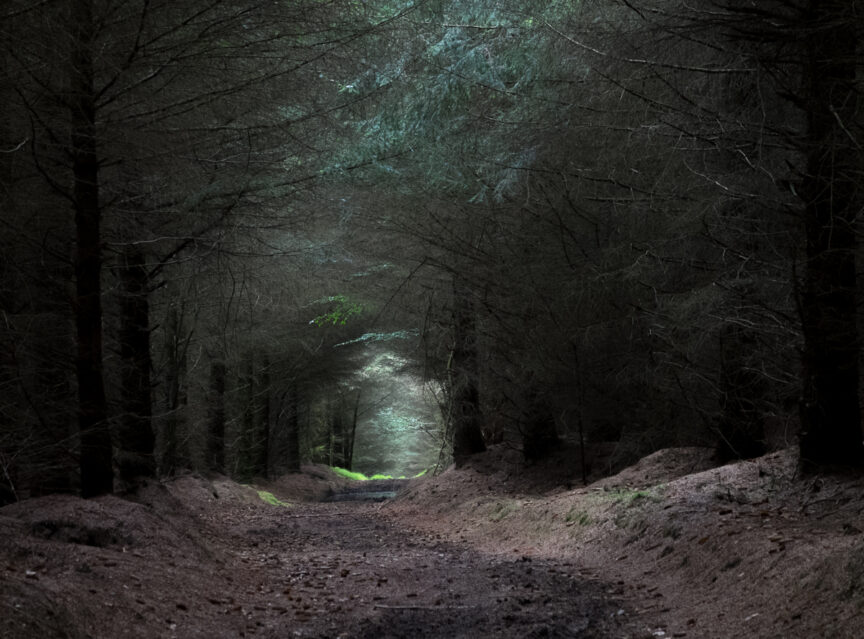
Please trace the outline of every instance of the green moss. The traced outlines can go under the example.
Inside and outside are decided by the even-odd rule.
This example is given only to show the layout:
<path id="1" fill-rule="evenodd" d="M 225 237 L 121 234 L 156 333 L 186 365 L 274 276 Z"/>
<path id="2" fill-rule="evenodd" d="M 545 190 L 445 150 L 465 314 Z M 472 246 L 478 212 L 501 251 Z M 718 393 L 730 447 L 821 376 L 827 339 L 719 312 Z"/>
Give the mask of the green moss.
<path id="1" fill-rule="evenodd" d="M 280 500 L 274 495 L 268 491 L 258 490 L 257 492 L 260 499 L 266 503 L 275 506 L 288 507 L 292 504 L 284 502 Z"/>
<path id="2" fill-rule="evenodd" d="M 330 467 L 332 471 L 341 476 L 350 479 L 358 481 L 381 480 L 387 480 L 394 479 L 393 475 L 379 474 L 373 474 L 370 478 L 362 473 L 353 471 L 338 467 Z M 404 476 L 399 478 L 404 480 Z"/>
<path id="3" fill-rule="evenodd" d="M 341 476 L 346 478 L 358 481 L 367 481 L 369 478 L 362 473 L 351 471 L 346 469 L 338 467 L 331 467 L 332 471 Z"/>

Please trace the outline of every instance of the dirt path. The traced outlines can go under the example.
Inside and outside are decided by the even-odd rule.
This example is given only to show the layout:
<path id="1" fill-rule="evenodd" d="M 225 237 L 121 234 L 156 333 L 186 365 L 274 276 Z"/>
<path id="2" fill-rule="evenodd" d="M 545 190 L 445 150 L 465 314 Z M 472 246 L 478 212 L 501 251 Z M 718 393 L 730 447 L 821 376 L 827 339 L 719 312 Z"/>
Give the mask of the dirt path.
<path id="1" fill-rule="evenodd" d="M 379 514 L 375 505 L 350 502 L 331 504 L 308 504 L 260 513 L 252 520 L 234 520 L 222 542 L 232 564 L 253 571 L 267 595 L 256 602 L 252 600 L 245 631 L 268 637 L 350 637 L 374 639 L 413 637 L 559 637 L 610 637 L 631 636 L 619 623 L 618 607 L 599 584 L 586 580 L 573 565 L 556 565 L 523 557 L 510 560 L 480 554 L 464 546 L 447 543 L 431 535 L 396 527 Z"/>
<path id="2" fill-rule="evenodd" d="M 584 639 L 646 639 L 655 637 L 860 639 L 864 604 L 864 481 L 860 476 L 798 477 L 795 450 L 782 451 L 751 461 L 702 469 L 699 449 L 671 449 L 653 454 L 617 475 L 577 489 L 549 486 L 548 466 L 531 473 L 492 450 L 478 464 L 414 483 L 395 502 L 314 502 L 342 490 L 346 482 L 319 468 L 246 487 L 223 477 L 186 476 L 145 486 L 132 498 L 111 496 L 88 500 L 60 494 L 0 507 L 0 638 L 5 639 L 154 639 L 226 639 L 240 637 L 396 638 L 435 637 L 578 637 Z"/>
<path id="3" fill-rule="evenodd" d="M 70 496 L 55 496 L 0 508 L 0 635 L 5 639 L 45 638 L 104 639 L 295 637 L 378 639 L 393 638 L 566 638 L 645 637 L 626 626 L 631 616 L 620 613 L 614 597 L 619 588 L 591 580 L 571 564 L 534 559 L 511 552 L 486 554 L 435 532 L 411 530 L 406 520 L 388 515 L 375 502 L 295 503 L 289 507 L 267 503 L 253 489 L 226 481 L 212 484 L 191 478 L 166 488 L 155 486 L 136 503 L 115 497 L 84 501 Z"/>

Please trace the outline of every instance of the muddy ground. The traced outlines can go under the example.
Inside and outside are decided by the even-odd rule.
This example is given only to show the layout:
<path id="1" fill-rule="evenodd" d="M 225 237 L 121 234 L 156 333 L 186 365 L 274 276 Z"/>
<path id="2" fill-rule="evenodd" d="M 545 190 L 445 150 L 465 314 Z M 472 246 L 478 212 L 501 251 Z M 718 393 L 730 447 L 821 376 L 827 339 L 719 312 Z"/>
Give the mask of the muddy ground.
<path id="1" fill-rule="evenodd" d="M 271 483 L 243 487 L 227 479 L 188 476 L 143 487 L 137 494 L 88 500 L 56 495 L 0 508 L 0 638 L 224 637 L 560 637 L 642 639 L 650 637 L 747 638 L 815 637 L 857 639 L 864 635 L 864 481 L 859 477 L 799 477 L 790 451 L 714 469 L 703 449 L 673 449 L 657 453 L 620 473 L 582 488 L 560 466 L 527 468 L 506 449 L 494 449 L 463 468 L 413 482 L 397 499 L 385 502 L 319 502 L 346 483 L 318 466 Z"/>

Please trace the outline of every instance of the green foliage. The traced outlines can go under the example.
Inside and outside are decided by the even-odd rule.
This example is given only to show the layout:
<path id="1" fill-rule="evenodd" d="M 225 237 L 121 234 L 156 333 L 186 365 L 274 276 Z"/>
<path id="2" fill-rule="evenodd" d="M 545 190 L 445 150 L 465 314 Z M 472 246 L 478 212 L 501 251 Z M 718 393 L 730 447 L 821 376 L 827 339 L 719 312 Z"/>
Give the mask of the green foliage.
<path id="1" fill-rule="evenodd" d="M 270 492 L 262 490 L 258 490 L 257 492 L 260 499 L 266 503 L 274 506 L 285 507 L 290 507 L 291 504 L 280 500 L 274 495 Z"/>
<path id="2" fill-rule="evenodd" d="M 328 303 L 332 304 L 331 310 L 312 319 L 309 323 L 318 326 L 330 325 L 337 326 L 343 326 L 347 324 L 349 319 L 362 313 L 366 309 L 362 304 L 349 300 L 345 295 L 337 295 L 326 298 L 317 301 L 317 303 Z"/>
<path id="3" fill-rule="evenodd" d="M 415 177 L 438 195 L 445 193 L 475 202 L 508 197 L 518 186 L 535 160 L 535 141 L 525 134 L 549 111 L 551 123 L 561 118 L 562 57 L 556 48 L 560 39 L 544 26 L 547 21 L 563 21 L 580 9 L 572 3 L 465 2 L 457 0 L 438 3 L 437 17 L 424 24 L 426 31 L 396 54 L 364 71 L 363 75 L 348 84 L 363 95 L 381 94 L 381 87 L 387 86 L 379 107 L 369 119 L 358 120 L 356 126 L 365 141 L 351 152 L 366 158 L 400 155 L 399 167 L 375 161 L 369 164 L 373 179 L 379 184 L 387 182 L 397 189 L 408 184 L 407 177 Z M 341 160 L 342 165 L 356 164 L 356 158 Z M 401 81 L 390 84 L 394 73 Z"/>

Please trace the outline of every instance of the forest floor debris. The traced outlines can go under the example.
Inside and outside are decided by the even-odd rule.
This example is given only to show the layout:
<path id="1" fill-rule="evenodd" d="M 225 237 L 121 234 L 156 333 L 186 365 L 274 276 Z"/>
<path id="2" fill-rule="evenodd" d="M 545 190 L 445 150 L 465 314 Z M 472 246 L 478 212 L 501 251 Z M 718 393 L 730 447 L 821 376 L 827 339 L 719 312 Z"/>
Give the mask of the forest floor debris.
<path id="1" fill-rule="evenodd" d="M 247 487 L 223 478 L 184 477 L 147 486 L 128 498 L 108 497 L 86 501 L 68 496 L 50 496 L 0 508 L 0 636 L 15 639 L 35 637 L 105 638 L 124 637 L 577 637 L 646 639 L 650 637 L 746 638 L 815 637 L 854 639 L 864 624 L 864 478 L 798 477 L 792 450 L 712 469 L 705 449 L 662 450 L 614 476 L 577 488 L 562 465 L 524 467 L 517 453 L 497 446 L 461 468 L 417 480 L 395 501 L 384 503 L 320 503 L 348 481 L 320 468 Z"/>

